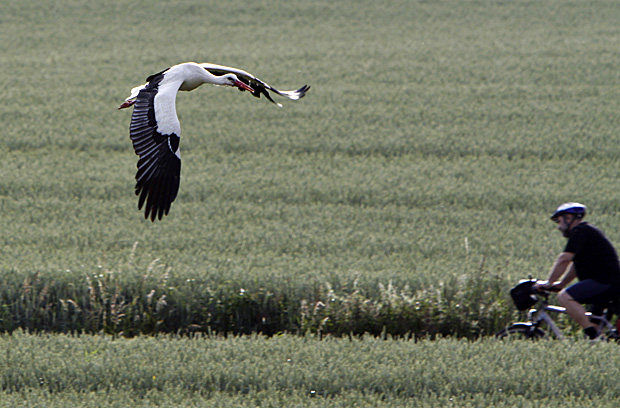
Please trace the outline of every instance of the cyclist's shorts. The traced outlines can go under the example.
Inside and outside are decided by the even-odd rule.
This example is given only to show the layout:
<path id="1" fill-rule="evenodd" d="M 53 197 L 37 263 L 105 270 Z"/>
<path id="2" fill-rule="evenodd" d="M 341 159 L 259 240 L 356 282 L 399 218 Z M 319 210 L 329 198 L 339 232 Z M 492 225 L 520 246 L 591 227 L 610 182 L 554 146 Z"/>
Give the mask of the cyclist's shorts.
<path id="1" fill-rule="evenodd" d="M 620 297 L 619 288 L 616 287 L 610 284 L 601 283 L 591 279 L 586 279 L 574 284 L 568 288 L 566 290 L 571 297 L 577 302 L 587 304 L 596 304 L 607 303 Z"/>

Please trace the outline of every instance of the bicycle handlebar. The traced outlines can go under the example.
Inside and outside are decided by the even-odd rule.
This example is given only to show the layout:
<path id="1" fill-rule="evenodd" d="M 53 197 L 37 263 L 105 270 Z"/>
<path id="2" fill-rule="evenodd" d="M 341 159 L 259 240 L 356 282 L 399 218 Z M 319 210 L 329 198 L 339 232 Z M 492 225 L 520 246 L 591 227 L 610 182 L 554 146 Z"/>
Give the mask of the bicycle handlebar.
<path id="1" fill-rule="evenodd" d="M 559 292 L 563 289 L 555 287 L 553 287 L 547 288 L 540 287 L 536 288 L 532 288 L 535 293 L 548 293 Z"/>

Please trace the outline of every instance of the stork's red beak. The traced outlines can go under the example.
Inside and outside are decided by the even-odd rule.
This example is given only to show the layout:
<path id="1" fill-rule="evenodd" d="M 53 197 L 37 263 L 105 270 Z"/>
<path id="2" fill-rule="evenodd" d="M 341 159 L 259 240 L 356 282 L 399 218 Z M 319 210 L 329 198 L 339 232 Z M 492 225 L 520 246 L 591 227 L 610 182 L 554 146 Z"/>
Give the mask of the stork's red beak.
<path id="1" fill-rule="evenodd" d="M 243 90 L 246 90 L 250 92 L 254 92 L 253 88 L 250 87 L 250 86 L 239 80 L 238 80 L 234 82 L 234 85 Z"/>
<path id="2" fill-rule="evenodd" d="M 122 104 L 120 106 L 118 109 L 120 110 L 121 109 L 127 108 L 131 106 L 135 103 L 135 100 L 131 101 L 126 101 Z"/>

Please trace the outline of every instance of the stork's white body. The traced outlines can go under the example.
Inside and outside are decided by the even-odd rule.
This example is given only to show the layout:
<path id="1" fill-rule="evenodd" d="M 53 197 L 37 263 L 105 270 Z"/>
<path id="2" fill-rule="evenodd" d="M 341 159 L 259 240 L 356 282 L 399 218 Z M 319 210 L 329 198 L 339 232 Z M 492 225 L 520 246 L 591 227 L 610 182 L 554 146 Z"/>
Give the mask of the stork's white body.
<path id="1" fill-rule="evenodd" d="M 256 97 L 263 95 L 275 104 L 268 91 L 272 91 L 281 96 L 296 100 L 304 96 L 310 86 L 305 86 L 295 91 L 279 91 L 245 71 L 235 68 L 206 63 L 200 64 L 190 62 L 177 65 L 149 77 L 146 84 L 133 88 L 130 95 L 119 109 L 135 105 L 130 128 L 130 134 L 135 152 L 139 157 L 136 179 L 136 193 L 139 197 L 139 209 L 145 204 L 145 217 L 154 221 L 156 217 L 160 219 L 169 212 L 170 206 L 176 197 L 179 186 L 181 165 L 179 143 L 181 129 L 176 110 L 176 96 L 179 91 L 191 91 L 205 83 L 233 86 L 249 91 Z"/>

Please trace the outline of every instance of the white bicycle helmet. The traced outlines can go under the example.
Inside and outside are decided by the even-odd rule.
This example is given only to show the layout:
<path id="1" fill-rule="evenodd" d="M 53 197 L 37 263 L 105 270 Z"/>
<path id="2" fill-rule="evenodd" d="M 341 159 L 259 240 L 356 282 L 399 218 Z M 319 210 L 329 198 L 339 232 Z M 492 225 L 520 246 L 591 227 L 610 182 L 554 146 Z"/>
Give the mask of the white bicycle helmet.
<path id="1" fill-rule="evenodd" d="M 586 214 L 587 210 L 585 205 L 575 202 L 568 202 L 570 203 L 565 203 L 559 206 L 555 211 L 551 217 L 551 220 L 555 222 L 557 221 L 558 217 L 564 214 L 571 214 L 578 218 L 583 218 Z"/>

